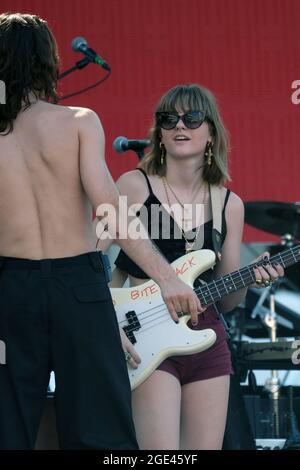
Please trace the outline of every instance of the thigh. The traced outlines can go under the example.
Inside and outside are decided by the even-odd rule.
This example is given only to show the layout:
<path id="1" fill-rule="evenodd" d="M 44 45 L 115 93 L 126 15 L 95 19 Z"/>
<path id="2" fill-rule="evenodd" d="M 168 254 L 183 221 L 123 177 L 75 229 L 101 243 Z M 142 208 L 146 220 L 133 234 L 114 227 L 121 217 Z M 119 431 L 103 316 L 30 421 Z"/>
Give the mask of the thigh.
<path id="1" fill-rule="evenodd" d="M 181 439 L 180 446 L 184 449 L 196 449 L 201 450 L 218 449 L 222 448 L 223 437 L 225 429 L 228 401 L 230 376 L 222 376 L 214 378 L 194 382 L 184 385 L 182 389 L 181 422 Z"/>
<path id="2" fill-rule="evenodd" d="M 180 403 L 181 401 L 181 386 L 177 378 L 167 372 L 157 370 L 132 393 L 134 419 L 138 442 L 141 449 L 179 449 L 179 444 Z"/>

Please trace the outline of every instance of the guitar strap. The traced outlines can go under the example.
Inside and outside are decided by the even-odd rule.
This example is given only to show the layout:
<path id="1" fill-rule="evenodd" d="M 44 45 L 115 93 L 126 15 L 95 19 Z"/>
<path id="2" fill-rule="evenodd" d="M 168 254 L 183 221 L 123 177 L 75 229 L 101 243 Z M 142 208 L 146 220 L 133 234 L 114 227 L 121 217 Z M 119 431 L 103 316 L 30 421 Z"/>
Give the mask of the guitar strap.
<path id="1" fill-rule="evenodd" d="M 221 241 L 222 225 L 222 207 L 221 190 L 218 186 L 214 185 L 210 185 L 211 204 L 212 210 L 213 227 L 212 228 L 212 240 L 217 262 L 221 260 L 221 247 L 222 239 Z M 230 344 L 230 336 L 229 327 L 223 315 L 219 310 L 215 303 L 214 307 L 217 312 L 224 327 L 226 332 L 227 340 Z"/>
<path id="2" fill-rule="evenodd" d="M 221 247 L 222 239 L 221 241 L 222 225 L 222 207 L 221 194 L 221 190 L 218 186 L 214 185 L 210 185 L 210 192 L 212 212 L 213 227 L 212 228 L 212 239 L 214 251 L 216 255 L 217 260 L 221 261 Z"/>

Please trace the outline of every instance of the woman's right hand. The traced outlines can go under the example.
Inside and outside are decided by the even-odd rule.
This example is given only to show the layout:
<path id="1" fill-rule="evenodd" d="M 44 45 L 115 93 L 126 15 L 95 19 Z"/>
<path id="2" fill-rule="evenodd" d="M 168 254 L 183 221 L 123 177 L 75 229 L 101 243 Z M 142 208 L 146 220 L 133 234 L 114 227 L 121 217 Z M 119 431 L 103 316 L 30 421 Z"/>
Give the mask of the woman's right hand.
<path id="1" fill-rule="evenodd" d="M 199 313 L 203 313 L 206 308 L 202 307 L 200 301 L 192 288 L 181 280 L 176 276 L 176 275 L 169 279 L 163 283 L 158 284 L 161 290 L 162 296 L 165 302 L 171 316 L 173 320 L 177 323 L 179 322 L 178 313 L 181 312 L 188 313 L 191 317 L 191 322 L 195 327 L 198 323 L 198 317 Z"/>

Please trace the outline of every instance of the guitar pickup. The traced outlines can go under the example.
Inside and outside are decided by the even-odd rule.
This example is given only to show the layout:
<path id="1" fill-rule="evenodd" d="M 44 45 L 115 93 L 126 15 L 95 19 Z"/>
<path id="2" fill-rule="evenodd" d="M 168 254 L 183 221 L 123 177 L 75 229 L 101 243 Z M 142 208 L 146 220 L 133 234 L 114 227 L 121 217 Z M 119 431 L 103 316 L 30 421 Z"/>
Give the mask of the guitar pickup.
<path id="1" fill-rule="evenodd" d="M 134 344 L 137 342 L 135 337 L 134 332 L 139 330 L 141 327 L 141 325 L 138 319 L 137 315 L 135 311 L 130 311 L 125 314 L 128 322 L 128 325 L 123 328 L 124 331 L 126 335 L 132 344 Z"/>

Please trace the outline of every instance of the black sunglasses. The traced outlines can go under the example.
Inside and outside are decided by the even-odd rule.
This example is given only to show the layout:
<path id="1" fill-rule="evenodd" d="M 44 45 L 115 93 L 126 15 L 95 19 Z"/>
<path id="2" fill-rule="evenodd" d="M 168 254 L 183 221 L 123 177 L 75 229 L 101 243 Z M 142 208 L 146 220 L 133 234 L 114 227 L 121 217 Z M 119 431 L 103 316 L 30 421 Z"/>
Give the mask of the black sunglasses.
<path id="1" fill-rule="evenodd" d="M 166 130 L 170 130 L 175 128 L 180 119 L 188 129 L 195 129 L 200 127 L 205 120 L 205 114 L 201 111 L 192 111 L 179 116 L 177 113 L 163 112 L 156 112 L 156 119 L 158 126 Z"/>

